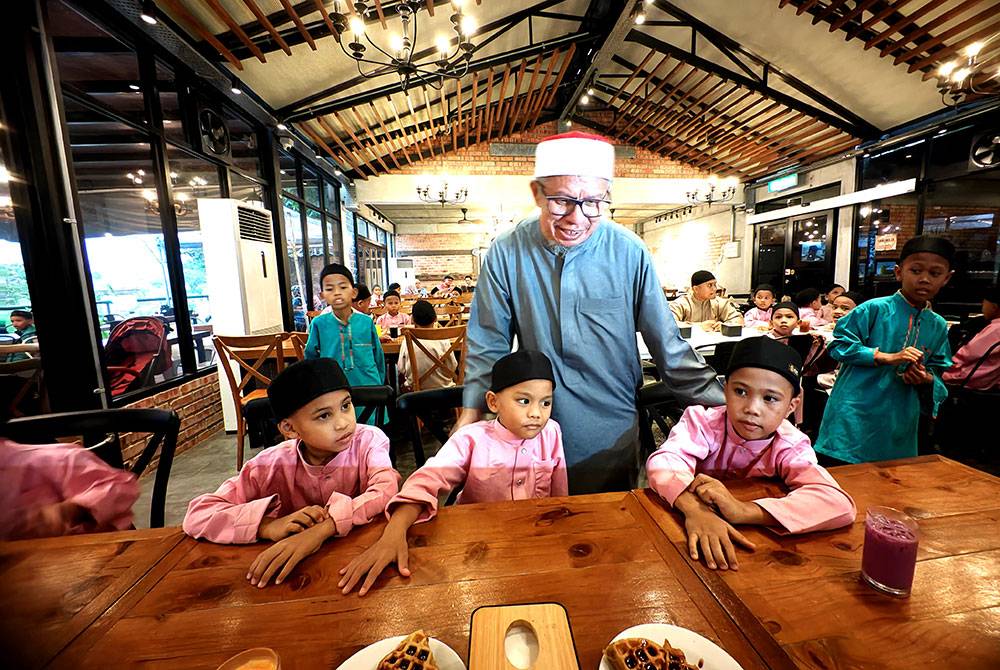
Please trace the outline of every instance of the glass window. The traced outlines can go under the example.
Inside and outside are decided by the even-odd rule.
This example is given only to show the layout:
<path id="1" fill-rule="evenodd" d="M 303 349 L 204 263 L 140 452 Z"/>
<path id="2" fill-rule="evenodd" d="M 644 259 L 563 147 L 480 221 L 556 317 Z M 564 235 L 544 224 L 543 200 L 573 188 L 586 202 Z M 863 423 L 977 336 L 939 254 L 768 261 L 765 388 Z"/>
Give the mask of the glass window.
<path id="1" fill-rule="evenodd" d="M 325 222 L 327 233 L 327 262 L 330 263 L 336 262 L 343 263 L 343 245 L 341 228 L 339 219 L 326 215 Z"/>
<path id="2" fill-rule="evenodd" d="M 264 207 L 264 186 L 252 180 L 233 170 L 230 170 L 231 198 Z"/>
<path id="3" fill-rule="evenodd" d="M 352 213 L 348 213 L 346 220 L 346 238 L 344 242 L 344 252 L 346 256 L 345 265 L 351 269 L 357 277 L 357 240 L 356 225 L 358 221 L 358 217 Z"/>
<path id="4" fill-rule="evenodd" d="M 133 141 L 133 130 L 104 119 L 105 132 L 98 138 L 93 137 L 89 124 L 70 121 L 68 125 L 85 248 L 104 345 L 110 395 L 114 397 L 181 375 L 181 366 L 176 330 L 173 326 L 173 302 L 149 143 Z M 140 332 L 152 317 L 164 324 L 169 350 L 165 355 Z M 125 320 L 140 331 L 133 335 L 122 334 L 127 327 L 115 328 Z"/>
<path id="5" fill-rule="evenodd" d="M 311 309 L 321 309 L 325 306 L 320 296 L 320 288 L 318 284 L 320 274 L 325 263 L 325 257 L 323 235 L 323 214 L 318 210 L 308 208 L 306 214 L 309 254 L 309 263 L 313 285 L 313 304 Z"/>
<path id="6" fill-rule="evenodd" d="M 297 198 L 299 197 L 296 173 L 296 161 L 294 157 L 281 151 L 279 155 L 279 174 L 282 190 Z"/>
<path id="7" fill-rule="evenodd" d="M 309 168 L 303 167 L 302 173 L 303 179 L 304 196 L 307 204 L 316 207 L 320 207 L 320 188 L 319 179 L 316 173 Z"/>
<path id="8" fill-rule="evenodd" d="M 983 288 L 997 282 L 1000 274 L 1000 173 L 994 170 L 975 174 L 959 179 L 935 182 L 929 185 L 925 203 L 923 233 L 945 236 L 954 243 L 957 251 L 954 265 L 955 275 L 942 292 L 939 300 L 947 302 L 974 302 Z"/>
<path id="9" fill-rule="evenodd" d="M 232 113 L 224 111 L 227 127 L 229 131 L 233 166 L 246 174 L 262 179 L 261 163 L 259 153 L 258 135 L 251 125 L 241 118 Z"/>
<path id="10" fill-rule="evenodd" d="M 138 123 L 146 123 L 146 118 L 137 59 L 134 51 L 63 2 L 48 2 L 49 29 L 55 51 L 59 75 L 63 88 L 99 106 Z"/>
<path id="11" fill-rule="evenodd" d="M 307 285 L 309 281 L 309 268 L 306 261 L 302 237 L 302 206 L 299 202 L 286 197 L 282 199 L 284 213 L 286 253 L 288 258 L 290 281 L 290 296 L 294 318 L 294 327 L 296 331 L 306 331 L 306 313 L 309 309 Z"/>
<path id="12" fill-rule="evenodd" d="M 184 130 L 180 103 L 179 88 L 180 84 L 176 78 L 173 70 L 157 59 L 156 68 L 157 86 L 161 110 L 164 135 L 168 140 L 180 144 L 189 144 Z"/>
<path id="13" fill-rule="evenodd" d="M 891 294 L 899 287 L 893 272 L 903 245 L 916 234 L 918 205 L 916 193 L 910 193 L 883 200 L 866 203 L 858 207 L 859 224 L 857 237 L 858 251 L 858 278 L 874 284 L 874 295 L 879 296 Z"/>
<path id="14" fill-rule="evenodd" d="M 183 271 L 194 340 L 196 359 L 199 369 L 213 364 L 211 312 L 206 284 L 204 255 L 197 202 L 198 198 L 220 198 L 221 194 L 218 166 L 172 146 L 168 146 L 169 175 L 171 179 Z"/>
<path id="15" fill-rule="evenodd" d="M 332 182 L 324 180 L 324 207 L 327 212 L 336 215 L 339 219 L 339 203 L 337 186 Z"/>
<path id="16" fill-rule="evenodd" d="M 922 158 L 922 153 L 925 149 L 925 142 L 919 141 L 912 144 L 871 155 L 863 161 L 863 171 L 862 188 L 870 188 L 881 184 L 919 177 Z"/>

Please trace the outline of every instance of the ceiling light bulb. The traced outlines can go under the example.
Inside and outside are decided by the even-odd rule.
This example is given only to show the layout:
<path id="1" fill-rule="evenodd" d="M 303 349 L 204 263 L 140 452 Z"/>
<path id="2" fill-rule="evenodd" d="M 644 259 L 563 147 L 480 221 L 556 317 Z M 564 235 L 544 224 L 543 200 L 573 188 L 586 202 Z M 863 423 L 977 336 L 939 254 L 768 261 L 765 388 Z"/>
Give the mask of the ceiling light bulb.
<path id="1" fill-rule="evenodd" d="M 398 53 L 402 51 L 404 44 L 402 35 L 398 33 L 390 33 L 388 41 L 391 51 Z"/>
<path id="2" fill-rule="evenodd" d="M 473 17 L 469 16 L 463 16 L 460 25 L 461 32 L 463 36 L 468 37 L 474 34 L 478 27 Z"/>
<path id="3" fill-rule="evenodd" d="M 441 35 L 436 38 L 436 47 L 439 53 L 443 56 L 447 55 L 451 48 L 450 40 L 446 36 Z"/>
<path id="4" fill-rule="evenodd" d="M 152 202 L 156 200 L 156 195 L 152 189 L 144 189 L 141 191 L 141 195 L 146 201 Z"/>
<path id="5" fill-rule="evenodd" d="M 4 165 L 0 165 L 0 183 L 9 183 L 10 179 L 10 174 L 8 170 Z"/>
<path id="6" fill-rule="evenodd" d="M 339 169 L 334 171 L 335 176 L 341 176 L 342 174 L 342 173 Z"/>
<path id="7" fill-rule="evenodd" d="M 138 175 L 143 176 L 145 175 L 145 171 L 142 169 L 137 170 L 137 172 Z"/>
<path id="8" fill-rule="evenodd" d="M 284 131 L 287 130 L 287 126 L 283 123 L 279 123 L 278 125 L 277 123 L 276 129 L 280 131 Z"/>
<path id="9" fill-rule="evenodd" d="M 952 75 L 952 80 L 956 82 L 960 82 L 965 80 L 971 72 L 969 68 L 962 68 L 955 71 Z"/>
<path id="10" fill-rule="evenodd" d="M 464 0 L 451 0 L 451 4 L 457 9 L 461 9 L 462 8 L 464 4 Z"/>
<path id="11" fill-rule="evenodd" d="M 964 52 L 969 58 L 973 58 L 980 53 L 983 47 L 983 42 L 975 42 L 965 47 Z"/>
<path id="12" fill-rule="evenodd" d="M 240 95 L 242 94 L 242 90 L 234 83 L 232 87 L 231 88 L 231 92 L 235 95 Z"/>
<path id="13" fill-rule="evenodd" d="M 587 89 L 587 95 L 592 96 L 596 93 L 595 92 L 594 88 L 591 87 Z"/>
<path id="14" fill-rule="evenodd" d="M 580 103 L 584 105 L 589 104 L 590 100 L 588 95 L 582 95 L 580 99 Z"/>
<path id="15" fill-rule="evenodd" d="M 183 202 L 188 202 L 190 200 L 190 196 L 186 193 L 177 193 L 175 197 L 180 202 L 185 203 Z"/>
<path id="16" fill-rule="evenodd" d="M 171 171 L 169 174 L 170 178 L 176 180 L 178 177 L 178 173 Z"/>
<path id="17" fill-rule="evenodd" d="M 644 11 L 640 11 L 636 16 L 634 20 L 635 24 L 639 25 L 643 25 L 646 20 L 646 16 Z"/>
<path id="18" fill-rule="evenodd" d="M 142 8 L 140 16 L 141 20 L 150 25 L 156 25 L 158 22 L 156 16 L 156 9 L 153 0 L 144 0 L 142 3 Z"/>
<path id="19" fill-rule="evenodd" d="M 866 217 L 870 215 L 871 213 L 871 208 L 867 206 L 864 206 L 860 208 L 859 212 L 862 217 Z"/>
<path id="20" fill-rule="evenodd" d="M 938 70 L 939 77 L 946 77 L 950 76 L 952 72 L 956 69 L 957 63 L 953 61 L 952 62 L 948 62 L 941 65 Z"/>
<path id="21" fill-rule="evenodd" d="M 129 84 L 129 89 L 133 90 L 134 91 L 138 91 L 140 90 L 140 86 L 136 84 Z"/>
<path id="22" fill-rule="evenodd" d="M 349 23 L 351 31 L 357 38 L 364 34 L 364 21 L 358 16 L 356 15 L 351 17 Z"/>

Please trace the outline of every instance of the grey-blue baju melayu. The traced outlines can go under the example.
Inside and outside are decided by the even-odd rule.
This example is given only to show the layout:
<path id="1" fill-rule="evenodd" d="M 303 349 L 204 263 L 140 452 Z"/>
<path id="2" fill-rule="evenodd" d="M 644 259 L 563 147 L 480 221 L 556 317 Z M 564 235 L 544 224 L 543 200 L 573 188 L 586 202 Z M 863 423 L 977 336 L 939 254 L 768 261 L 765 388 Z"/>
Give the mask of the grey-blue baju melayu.
<path id="1" fill-rule="evenodd" d="M 553 416 L 562 427 L 571 494 L 628 489 L 635 486 L 637 474 L 637 390 L 643 381 L 635 332 L 641 332 L 665 382 L 681 404 L 721 405 L 725 399 L 714 372 L 679 334 L 656 275 L 649 251 L 638 237 L 612 221 L 602 220 L 590 238 L 573 248 L 552 244 L 542 236 L 537 217 L 531 217 L 496 239 L 487 253 L 473 301 L 468 329 L 468 352 L 463 403 L 467 407 L 483 409 L 494 362 L 511 351 L 515 335 L 520 348 L 540 350 L 552 360 L 556 381 Z"/>

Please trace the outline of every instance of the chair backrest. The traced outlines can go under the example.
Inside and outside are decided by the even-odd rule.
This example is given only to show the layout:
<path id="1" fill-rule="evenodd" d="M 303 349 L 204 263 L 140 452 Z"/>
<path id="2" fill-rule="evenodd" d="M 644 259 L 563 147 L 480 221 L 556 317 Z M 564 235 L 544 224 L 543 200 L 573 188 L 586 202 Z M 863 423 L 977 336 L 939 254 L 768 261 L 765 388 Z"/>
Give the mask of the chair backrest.
<path id="1" fill-rule="evenodd" d="M 179 434 L 180 420 L 176 412 L 160 409 L 107 409 L 44 415 L 14 419 L 4 425 L 4 434 L 15 441 L 32 444 L 54 443 L 60 437 L 82 437 L 84 447 L 89 449 L 113 467 L 124 468 L 120 436 L 126 433 L 148 433 L 150 436 L 143 449 L 129 470 L 138 476 L 144 472 L 158 452 L 159 456 L 150 506 L 150 527 L 164 527 L 165 500 L 170 472 Z"/>
<path id="2" fill-rule="evenodd" d="M 261 369 L 266 361 L 272 358 L 276 359 L 276 372 L 280 373 L 285 368 L 285 357 L 284 342 L 292 336 L 289 332 L 270 335 L 250 336 L 231 336 L 213 335 L 214 346 L 224 357 L 224 369 L 236 406 L 237 413 L 240 412 L 240 399 L 251 380 L 262 388 L 266 388 L 272 380 Z M 241 379 L 237 382 L 231 363 L 235 363 L 241 375 Z"/>
<path id="3" fill-rule="evenodd" d="M 716 371 L 717 375 L 724 377 L 727 374 L 732 353 L 738 341 L 732 340 L 725 340 L 712 345 L 704 345 L 697 348 L 698 351 L 712 347 L 715 351 L 711 354 L 706 356 L 706 362 Z"/>
<path id="4" fill-rule="evenodd" d="M 378 386 L 355 386 L 351 388 L 352 403 L 358 407 L 364 407 L 364 411 L 358 418 L 358 423 L 368 423 L 374 414 L 375 419 L 374 426 L 383 427 L 385 414 L 388 409 L 395 402 L 395 393 L 392 387 L 387 385 Z"/>
<path id="5" fill-rule="evenodd" d="M 998 351 L 998 347 L 1000 347 L 1000 341 L 999 341 L 992 344 L 982 356 L 977 361 L 970 371 L 958 386 L 962 388 L 970 381 L 975 373 L 994 353 Z"/>
<path id="6" fill-rule="evenodd" d="M 467 330 L 465 325 L 440 328 L 403 328 L 404 345 L 407 349 L 407 355 L 411 370 L 413 391 L 420 391 L 431 375 L 437 371 L 458 385 L 464 384 L 464 377 L 467 341 L 466 337 Z M 451 345 L 445 353 L 439 356 L 428 349 L 420 340 L 451 340 Z M 426 370 L 420 373 L 417 356 L 417 351 L 422 351 L 431 364 Z"/>
<path id="7" fill-rule="evenodd" d="M 384 305 L 373 307 L 370 310 L 369 315 L 374 318 L 382 315 L 386 313 L 387 309 Z"/>
<path id="8" fill-rule="evenodd" d="M 464 310 L 464 307 L 456 305 L 435 305 L 434 310 L 439 317 L 444 316 L 448 317 L 444 326 L 448 327 L 457 326 L 462 323 L 462 318 L 461 316 Z"/>
<path id="9" fill-rule="evenodd" d="M 304 360 L 305 356 L 305 346 L 308 340 L 308 332 L 294 331 L 293 332 L 285 333 L 289 342 L 292 346 L 294 354 L 297 360 Z"/>

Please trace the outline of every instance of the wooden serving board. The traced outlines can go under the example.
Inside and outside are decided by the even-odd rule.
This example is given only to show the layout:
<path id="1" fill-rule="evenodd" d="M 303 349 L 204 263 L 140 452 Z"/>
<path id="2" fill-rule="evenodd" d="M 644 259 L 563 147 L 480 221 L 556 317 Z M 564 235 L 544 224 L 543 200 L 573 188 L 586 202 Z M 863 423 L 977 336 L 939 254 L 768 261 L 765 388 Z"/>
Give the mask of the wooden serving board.
<path id="1" fill-rule="evenodd" d="M 505 644 L 508 630 L 516 624 L 525 625 L 533 631 L 538 642 L 538 657 L 530 668 L 540 670 L 580 670 L 567 613 L 563 606 L 556 603 L 539 603 L 537 604 L 481 607 L 474 612 L 472 618 L 469 660 L 469 670 L 519 670 L 507 659 Z"/>

